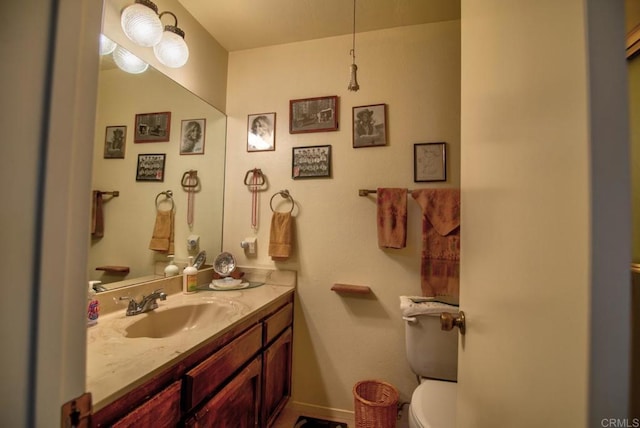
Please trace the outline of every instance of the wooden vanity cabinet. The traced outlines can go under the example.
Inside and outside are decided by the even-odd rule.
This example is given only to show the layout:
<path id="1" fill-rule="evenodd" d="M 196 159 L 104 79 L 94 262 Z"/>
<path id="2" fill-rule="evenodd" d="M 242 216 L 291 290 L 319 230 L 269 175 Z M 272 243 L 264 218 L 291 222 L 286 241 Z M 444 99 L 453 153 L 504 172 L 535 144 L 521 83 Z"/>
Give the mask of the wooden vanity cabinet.
<path id="1" fill-rule="evenodd" d="M 243 428 L 270 427 L 290 397 L 291 383 L 293 304 L 293 293 L 289 293 L 235 326 L 218 338 L 196 350 L 177 363 L 117 400 L 101 409 L 93 415 L 92 427 L 173 427 L 177 426 L 196 427 Z"/>
<path id="2" fill-rule="evenodd" d="M 262 427 L 271 427 L 280 412 L 287 402 L 291 395 L 292 346 L 293 336 L 292 332 L 293 312 L 293 304 L 289 303 L 264 321 L 263 379 L 262 392 Z"/>

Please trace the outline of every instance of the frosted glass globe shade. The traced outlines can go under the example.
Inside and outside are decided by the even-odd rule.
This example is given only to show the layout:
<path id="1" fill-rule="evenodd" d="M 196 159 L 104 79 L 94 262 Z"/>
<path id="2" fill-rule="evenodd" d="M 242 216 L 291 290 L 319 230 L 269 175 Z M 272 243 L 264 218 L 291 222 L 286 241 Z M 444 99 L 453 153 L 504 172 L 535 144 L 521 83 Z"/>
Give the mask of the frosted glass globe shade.
<path id="1" fill-rule="evenodd" d="M 125 49 L 121 47 L 117 47 L 113 53 L 114 61 L 119 68 L 124 71 L 128 73 L 134 74 L 138 74 L 142 73 L 147 70 L 148 64 L 141 60 L 136 56 L 131 53 Z"/>
<path id="2" fill-rule="evenodd" d="M 102 34 L 100 36 L 100 47 L 99 52 L 101 56 L 110 54 L 116 49 L 117 44 Z"/>
<path id="3" fill-rule="evenodd" d="M 128 38 L 140 46 L 149 47 L 155 46 L 161 39 L 163 32 L 163 26 L 157 13 L 151 8 L 142 4 L 136 3 L 125 8 L 121 15 L 121 27 Z"/>
<path id="4" fill-rule="evenodd" d="M 182 67 L 187 62 L 189 55 L 189 49 L 183 37 L 171 31 L 168 30 L 163 33 L 161 41 L 153 47 L 155 55 L 160 62 L 167 67 L 176 68 Z"/>

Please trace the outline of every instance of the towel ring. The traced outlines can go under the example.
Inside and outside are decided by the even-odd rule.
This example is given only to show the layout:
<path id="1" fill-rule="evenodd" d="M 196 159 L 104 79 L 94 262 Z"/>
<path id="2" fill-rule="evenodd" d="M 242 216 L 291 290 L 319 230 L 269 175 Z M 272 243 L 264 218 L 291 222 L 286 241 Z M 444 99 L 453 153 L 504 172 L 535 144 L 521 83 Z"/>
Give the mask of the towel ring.
<path id="1" fill-rule="evenodd" d="M 159 205 L 158 198 L 163 195 L 164 195 L 166 199 L 170 200 L 171 204 L 171 210 L 173 211 L 175 207 L 174 201 L 172 197 L 174 193 L 170 190 L 166 190 L 168 191 L 161 192 L 156 196 L 155 201 L 156 209 L 159 209 Z"/>
<path id="2" fill-rule="evenodd" d="M 270 207 L 272 211 L 272 212 L 276 212 L 273 207 L 272 203 L 275 196 L 279 195 L 283 198 L 288 199 L 291 203 L 291 210 L 288 212 L 290 213 L 292 212 L 295 206 L 295 202 L 293 198 L 290 194 L 288 190 L 285 189 L 280 191 L 273 194 L 270 200 Z"/>

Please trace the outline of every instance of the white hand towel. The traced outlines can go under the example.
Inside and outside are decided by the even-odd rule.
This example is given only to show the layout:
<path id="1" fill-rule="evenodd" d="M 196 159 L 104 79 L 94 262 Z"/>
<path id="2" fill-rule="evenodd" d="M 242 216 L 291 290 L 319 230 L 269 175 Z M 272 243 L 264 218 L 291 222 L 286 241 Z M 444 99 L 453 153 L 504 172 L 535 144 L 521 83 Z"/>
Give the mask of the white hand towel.
<path id="1" fill-rule="evenodd" d="M 460 307 L 436 301 L 425 300 L 425 297 L 413 296 L 400 296 L 400 304 L 402 316 L 407 317 L 412 317 L 418 315 L 440 314 L 443 312 L 448 312 L 453 314 L 457 314 Z"/>

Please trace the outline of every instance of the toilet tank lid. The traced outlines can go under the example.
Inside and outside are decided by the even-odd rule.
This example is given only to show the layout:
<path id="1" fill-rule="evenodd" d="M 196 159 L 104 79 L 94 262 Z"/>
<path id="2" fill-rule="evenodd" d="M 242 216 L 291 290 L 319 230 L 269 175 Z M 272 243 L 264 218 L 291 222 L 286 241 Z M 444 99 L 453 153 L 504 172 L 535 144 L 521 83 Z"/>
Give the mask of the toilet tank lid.
<path id="1" fill-rule="evenodd" d="M 459 309 L 458 305 L 453 305 L 441 302 L 434 298 L 428 298 L 413 296 L 400 296 L 400 305 L 403 318 L 404 317 L 412 317 L 418 315 L 438 314 L 445 312 L 458 313 Z"/>

